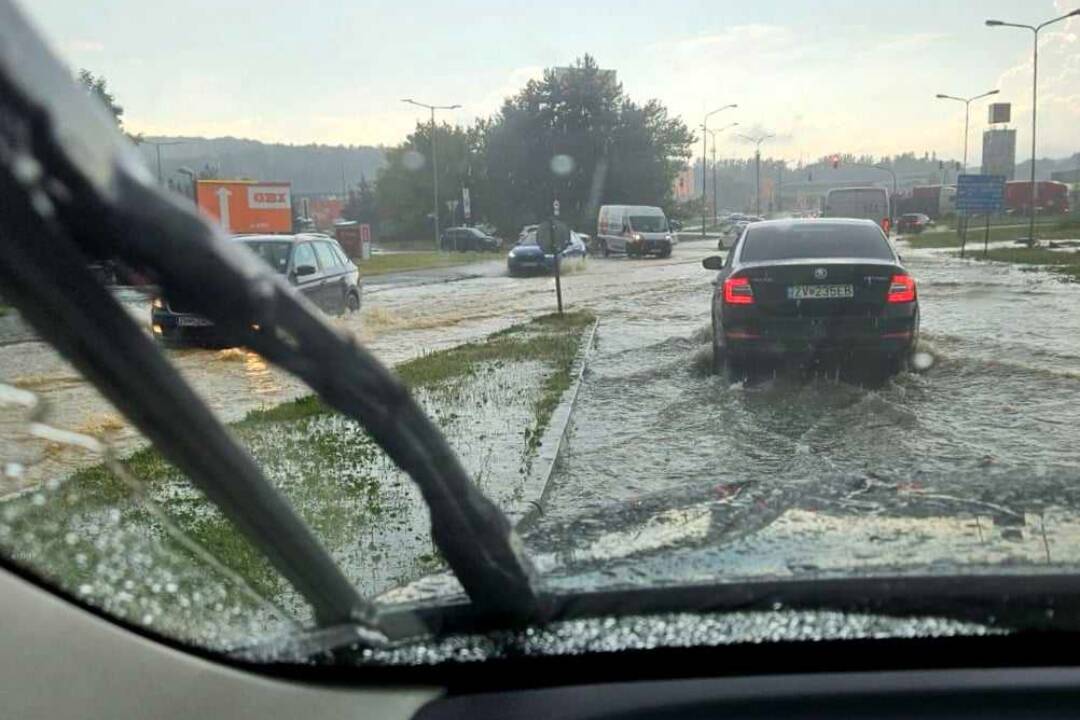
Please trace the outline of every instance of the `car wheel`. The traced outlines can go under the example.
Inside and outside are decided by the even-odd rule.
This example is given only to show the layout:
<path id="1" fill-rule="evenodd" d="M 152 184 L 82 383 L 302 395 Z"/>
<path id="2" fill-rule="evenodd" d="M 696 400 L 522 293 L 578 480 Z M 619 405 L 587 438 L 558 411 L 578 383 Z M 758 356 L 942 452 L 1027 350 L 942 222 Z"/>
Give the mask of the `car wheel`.
<path id="1" fill-rule="evenodd" d="M 346 307 L 349 313 L 355 313 L 359 311 L 361 307 L 361 300 L 358 292 L 350 291 L 346 298 Z"/>
<path id="2" fill-rule="evenodd" d="M 744 359 L 739 357 L 725 354 L 724 359 L 724 363 L 728 381 L 733 383 L 745 381 L 748 376 L 748 366 Z"/>
<path id="3" fill-rule="evenodd" d="M 672 248 L 669 248 L 665 250 L 660 254 L 661 259 L 662 258 L 667 258 L 671 257 L 672 253 Z"/>
<path id="4" fill-rule="evenodd" d="M 600 247 L 601 253 L 604 258 L 609 257 L 610 253 L 606 240 L 600 240 Z"/>

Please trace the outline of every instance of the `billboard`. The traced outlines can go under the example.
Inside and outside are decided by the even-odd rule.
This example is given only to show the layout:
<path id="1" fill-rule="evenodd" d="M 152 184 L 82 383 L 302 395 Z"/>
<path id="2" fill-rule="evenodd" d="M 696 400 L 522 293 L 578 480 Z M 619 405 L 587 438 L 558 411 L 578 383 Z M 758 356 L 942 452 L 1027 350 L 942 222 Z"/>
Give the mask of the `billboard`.
<path id="1" fill-rule="evenodd" d="M 287 233 L 292 231 L 291 185 L 287 182 L 265 182 L 245 180 L 198 180 L 196 184 L 197 206 L 220 225 L 225 232 L 233 234 L 242 233 Z"/>
<path id="2" fill-rule="evenodd" d="M 982 165 L 981 170 L 983 174 L 988 175 L 1004 176 L 1008 180 L 1013 180 L 1015 172 L 1016 142 L 1016 131 L 1008 129 L 989 129 L 984 132 L 983 139 Z"/>
<path id="3" fill-rule="evenodd" d="M 1010 122 L 1011 114 L 1011 103 L 991 103 L 988 107 L 988 120 L 989 124 L 993 124 L 1006 123 Z"/>

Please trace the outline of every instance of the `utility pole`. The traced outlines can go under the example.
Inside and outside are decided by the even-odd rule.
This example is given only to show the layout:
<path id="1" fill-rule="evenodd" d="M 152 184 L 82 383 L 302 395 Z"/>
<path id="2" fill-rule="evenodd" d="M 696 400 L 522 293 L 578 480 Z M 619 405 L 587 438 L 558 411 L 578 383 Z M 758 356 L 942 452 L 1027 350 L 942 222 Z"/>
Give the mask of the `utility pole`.
<path id="1" fill-rule="evenodd" d="M 965 124 L 963 150 L 963 173 L 967 173 L 968 144 L 969 140 L 969 114 L 971 102 L 990 96 L 998 94 L 1000 91 L 995 89 L 969 98 L 963 98 L 940 93 L 936 95 L 936 99 L 943 99 L 957 101 L 963 103 L 965 107 Z"/>
<path id="2" fill-rule="evenodd" d="M 437 156 L 437 129 L 435 121 L 435 110 L 452 110 L 462 107 L 457 104 L 445 106 L 431 105 L 419 102 L 412 99 L 403 99 L 402 102 L 425 108 L 430 110 L 431 140 L 431 150 L 433 174 L 433 214 L 435 251 L 440 250 L 439 207 L 438 173 Z"/>
<path id="3" fill-rule="evenodd" d="M 707 176 L 707 153 L 708 125 L 708 119 L 713 115 L 724 110 L 738 107 L 738 104 L 728 104 L 705 114 L 702 126 L 703 134 L 702 175 L 702 204 L 703 202 L 701 237 L 705 239 L 705 228 L 707 220 L 707 190 L 706 186 Z"/>
<path id="4" fill-rule="evenodd" d="M 713 194 L 714 226 L 718 221 L 718 185 L 716 161 L 716 144 L 717 146 L 716 135 L 740 124 L 735 122 L 716 130 L 707 130 L 703 125 L 702 130 L 709 135 L 712 141 L 713 185 Z"/>
<path id="5" fill-rule="evenodd" d="M 1031 30 L 1033 34 L 1033 57 L 1031 135 L 1032 144 L 1031 151 L 1030 195 L 1029 244 L 1033 246 L 1036 242 L 1035 229 L 1037 194 L 1036 177 L 1036 143 L 1037 121 L 1038 57 L 1038 32 L 1047 26 L 1072 17 L 1080 16 L 1080 8 L 1066 14 L 1044 22 L 1036 26 L 1006 22 L 998 20 L 986 20 L 985 24 L 989 27 L 999 27 L 1004 26 Z"/>
<path id="6" fill-rule="evenodd" d="M 740 135 L 738 136 L 749 141 L 756 145 L 755 154 L 755 214 L 760 217 L 761 213 L 760 172 L 760 149 L 761 143 L 774 137 L 773 133 L 754 136 Z"/>

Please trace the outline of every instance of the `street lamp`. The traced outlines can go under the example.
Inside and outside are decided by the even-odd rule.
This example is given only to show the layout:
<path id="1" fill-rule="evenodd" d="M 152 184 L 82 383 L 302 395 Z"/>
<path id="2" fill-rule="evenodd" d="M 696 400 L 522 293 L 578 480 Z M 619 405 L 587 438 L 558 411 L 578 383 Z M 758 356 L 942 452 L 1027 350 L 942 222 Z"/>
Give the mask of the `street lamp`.
<path id="1" fill-rule="evenodd" d="M 965 107 L 965 120 L 963 160 L 964 173 L 967 174 L 967 164 L 969 133 L 969 115 L 970 103 L 975 100 L 998 94 L 1000 91 L 995 89 L 969 98 L 963 98 L 940 93 L 936 95 L 936 99 L 944 99 L 956 101 L 964 103 Z"/>
<path id="2" fill-rule="evenodd" d="M 143 139 L 137 142 L 148 144 L 155 146 L 156 153 L 157 173 L 159 185 L 163 183 L 161 149 L 162 146 L 170 146 L 183 144 L 187 144 L 187 141 L 155 141 Z"/>
<path id="3" fill-rule="evenodd" d="M 739 125 L 737 121 L 716 130 L 708 130 L 702 125 L 703 131 L 709 135 L 712 140 L 712 173 L 713 195 L 714 226 L 718 221 L 718 186 L 717 182 L 716 139 L 716 135 Z"/>
<path id="4" fill-rule="evenodd" d="M 1080 8 L 1071 12 L 1044 22 L 1036 26 L 1013 23 L 996 20 L 986 20 L 985 24 L 989 27 L 1012 27 L 1031 30 L 1034 38 L 1033 47 L 1032 113 L 1032 124 L 1031 131 L 1032 137 L 1030 187 L 1030 209 L 1029 244 L 1034 245 L 1035 241 L 1035 219 L 1037 195 L 1035 182 L 1037 113 L 1038 34 L 1040 30 L 1049 25 L 1071 17 L 1080 16 Z"/>
<path id="5" fill-rule="evenodd" d="M 403 99 L 402 102 L 430 110 L 431 116 L 431 133 L 433 177 L 433 211 L 434 227 L 435 249 L 440 250 L 439 223 L 439 204 L 436 138 L 435 110 L 451 110 L 461 108 L 458 104 L 443 106 L 425 104 L 411 99 Z"/>
<path id="6" fill-rule="evenodd" d="M 742 135 L 741 133 L 737 136 L 756 144 L 755 157 L 755 215 L 760 216 L 761 212 L 760 207 L 760 147 L 761 143 L 775 136 L 772 134 L 765 134 L 754 136 Z"/>
<path id="7" fill-rule="evenodd" d="M 705 114 L 702 125 L 703 133 L 702 177 L 702 195 L 703 209 L 701 235 L 704 240 L 705 235 L 706 215 L 707 207 L 706 192 L 707 159 L 708 119 L 713 115 L 727 109 L 737 108 L 738 104 L 729 104 L 718 108 Z"/>

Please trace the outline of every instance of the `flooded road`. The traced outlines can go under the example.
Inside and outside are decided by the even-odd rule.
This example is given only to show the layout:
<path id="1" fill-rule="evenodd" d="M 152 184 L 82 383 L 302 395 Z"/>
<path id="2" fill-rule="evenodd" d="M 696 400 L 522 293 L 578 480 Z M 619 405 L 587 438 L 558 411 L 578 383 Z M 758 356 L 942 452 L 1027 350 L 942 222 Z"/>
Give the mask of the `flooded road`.
<path id="1" fill-rule="evenodd" d="M 1080 287 L 1043 273 L 907 249 L 899 245 L 919 284 L 925 369 L 865 385 L 824 373 L 790 370 L 736 384 L 709 372 L 711 354 L 708 309 L 711 274 L 693 266 L 670 270 L 677 277 L 605 304 L 599 342 L 581 388 L 567 450 L 558 468 L 545 519 L 529 536 L 534 551 L 591 557 L 599 543 L 631 558 L 622 572 L 605 562 L 603 583 L 644 577 L 687 579 L 688 569 L 702 564 L 755 574 L 837 565 L 874 567 L 910 560 L 937 563 L 983 557 L 956 543 L 995 549 L 986 562 L 1048 563 L 1076 559 L 1080 510 L 1080 451 L 1074 439 L 1080 420 L 1080 316 Z M 888 518 L 904 520 L 891 529 L 861 530 L 855 526 Z M 875 548 L 866 537 L 904 542 Z M 687 556 L 681 563 L 670 551 L 685 545 Z M 576 563 L 574 585 L 580 584 L 583 567 Z"/>
<path id="2" fill-rule="evenodd" d="M 857 564 L 878 568 L 901 547 L 905 556 L 939 564 L 960 553 L 994 562 L 1054 563 L 1080 549 L 1080 450 L 1071 438 L 1080 420 L 1080 316 L 1080 288 L 1047 273 L 954 258 L 947 252 L 900 249 L 919 283 L 926 368 L 867 385 L 828 373 L 789 371 L 735 384 L 711 373 L 708 310 L 712 273 L 701 268 L 700 259 L 715 252 L 712 242 L 688 241 L 667 260 L 594 259 L 562 283 L 567 307 L 589 309 L 602 320 L 543 516 L 526 537 L 531 550 L 558 583 L 559 568 L 590 557 L 603 561 L 605 582 L 649 573 L 686 580 L 687 567 L 740 568 L 749 574 Z M 361 314 L 331 320 L 345 332 L 354 333 L 388 364 L 478 338 L 555 308 L 552 278 L 510 278 L 491 262 L 444 275 L 385 278 L 369 286 Z M 0 370 L 5 380 L 50 402 L 52 424 L 100 436 L 122 450 L 142 442 L 108 403 L 40 342 L 16 342 L 0 347 Z M 299 382 L 243 350 L 171 350 L 179 369 L 225 421 L 308 392 Z M 29 472 L 6 480 L 7 493 L 77 467 L 86 458 L 59 447 L 38 447 Z M 148 300 L 132 293 L 122 298 L 137 319 L 148 317 Z M 614 558 L 623 558 L 627 577 L 622 577 Z M 670 561 L 684 552 L 685 564 Z"/>

